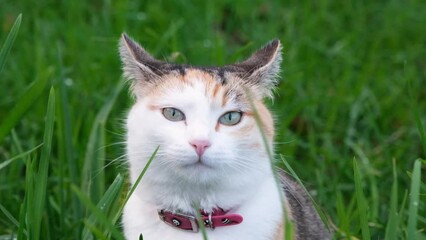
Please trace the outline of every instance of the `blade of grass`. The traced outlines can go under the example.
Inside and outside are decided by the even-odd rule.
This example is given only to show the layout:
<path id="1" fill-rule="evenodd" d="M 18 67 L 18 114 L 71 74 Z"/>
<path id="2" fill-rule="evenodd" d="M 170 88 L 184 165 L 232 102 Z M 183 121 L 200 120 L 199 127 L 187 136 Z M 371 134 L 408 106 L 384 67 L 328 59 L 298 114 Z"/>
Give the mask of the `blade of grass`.
<path id="1" fill-rule="evenodd" d="M 105 125 L 109 114 L 119 94 L 125 85 L 125 81 L 119 81 L 115 88 L 111 96 L 98 113 L 92 127 L 87 146 L 85 158 L 85 164 L 83 168 L 83 172 L 82 189 L 90 193 L 91 201 L 98 202 L 104 192 L 105 180 L 104 168 L 105 162 Z"/>
<path id="2" fill-rule="evenodd" d="M 8 55 L 10 51 L 18 33 L 22 19 L 22 14 L 19 14 L 14 23 L 10 31 L 2 48 L 0 52 L 0 74 L 2 71 L 4 66 Z"/>
<path id="3" fill-rule="evenodd" d="M 100 198 L 103 192 L 104 177 L 103 170 L 104 164 L 105 150 L 102 143 L 106 142 L 102 133 L 104 126 L 103 124 L 99 122 L 98 118 L 96 118 L 92 126 L 91 132 L 87 144 L 84 165 L 82 175 L 83 179 L 81 183 L 82 185 L 82 189 L 84 189 L 86 193 L 88 193 L 91 198 L 93 202 L 97 202 Z"/>
<path id="4" fill-rule="evenodd" d="M 408 235 L 408 239 L 412 240 L 416 239 L 416 232 L 418 215 L 419 197 L 420 188 L 421 170 L 421 164 L 420 159 L 417 159 L 414 164 L 411 182 L 410 193 L 408 223 L 408 228 L 407 226 Z"/>
<path id="5" fill-rule="evenodd" d="M 371 163 L 369 159 L 361 147 L 357 144 L 351 140 L 347 140 L 346 143 L 358 156 L 360 160 L 361 166 L 369 182 L 369 184 L 368 184 L 371 196 L 370 199 L 371 199 L 370 204 L 369 211 L 370 219 L 376 219 L 378 215 L 379 207 L 379 196 L 376 178 L 375 175 L 377 175 L 377 171 L 373 168 Z"/>
<path id="6" fill-rule="evenodd" d="M 200 229 L 203 239 L 204 240 L 208 240 L 207 233 L 205 228 L 204 221 L 203 222 L 201 214 L 198 209 L 200 209 L 200 206 L 196 206 L 195 209 L 197 213 L 197 219 L 198 225 Z"/>
<path id="7" fill-rule="evenodd" d="M 40 96 L 45 88 L 47 84 L 49 79 L 48 75 L 51 73 L 51 69 L 48 69 L 45 76 L 40 76 L 36 81 L 32 83 L 30 87 L 25 91 L 23 95 L 10 112 L 7 113 L 3 119 L 0 125 L 0 143 L 4 139 L 11 129 L 20 121 L 22 117 Z"/>
<path id="8" fill-rule="evenodd" d="M 28 198 L 24 197 L 24 200 L 20 207 L 19 221 L 19 225 L 17 233 L 17 239 L 27 239 L 28 237 L 28 233 L 26 229 L 26 225 L 25 221 L 27 209 L 27 199 Z"/>
<path id="9" fill-rule="evenodd" d="M 106 198 L 110 198 L 105 205 L 105 206 L 109 207 L 107 209 L 109 219 L 111 219 L 112 224 L 116 224 L 116 222 L 114 218 L 117 210 L 121 206 L 122 200 L 122 194 L 125 182 L 123 177 L 120 174 L 116 176 L 117 182 L 109 188 L 107 189 L 113 189 L 109 192 L 111 193 L 106 193 L 105 196 Z M 111 234 L 109 230 L 105 228 L 104 233 L 105 236 L 110 236 Z"/>
<path id="10" fill-rule="evenodd" d="M 102 233 L 102 230 L 98 228 L 90 221 L 86 219 L 83 222 L 86 228 L 92 232 L 95 237 L 95 238 L 92 237 L 88 238 L 81 238 L 87 240 L 92 239 L 96 239 L 98 240 L 105 239 L 109 239 L 106 235 Z"/>
<path id="11" fill-rule="evenodd" d="M 408 88 L 408 93 L 410 100 L 410 108 L 412 111 L 416 125 L 420 138 L 423 149 L 423 153 L 426 157 L 426 134 L 425 130 L 423 126 L 422 119 L 420 114 L 420 110 L 418 102 L 420 102 L 416 100 L 416 96 L 414 96 L 414 93 L 411 80 L 410 78 L 407 78 Z"/>
<path id="12" fill-rule="evenodd" d="M 402 215 L 406 212 L 405 205 L 407 201 L 408 197 L 408 191 L 407 189 L 404 193 L 404 194 L 400 207 L 399 212 L 399 216 L 404 216 Z M 402 229 L 404 232 L 404 234 L 407 228 L 406 227 Z"/>
<path id="13" fill-rule="evenodd" d="M 398 203 L 397 205 L 398 197 L 398 186 L 396 168 L 395 158 L 393 161 L 393 181 L 391 193 L 391 201 L 390 205 L 388 221 L 387 223 L 386 230 L 385 239 L 397 239 L 397 234 L 399 218 L 398 213 Z"/>
<path id="14" fill-rule="evenodd" d="M 45 203 L 47 186 L 48 173 L 49 163 L 51 152 L 53 131 L 54 127 L 55 111 L 55 92 L 53 88 L 51 88 L 48 103 L 46 117 L 46 122 L 43 141 L 38 169 L 35 180 L 34 191 L 34 199 L 33 206 L 34 216 L 33 223 L 34 225 L 32 239 L 39 239 L 40 235 L 40 230 Z"/>
<path id="15" fill-rule="evenodd" d="M 365 197 L 363 192 L 361 175 L 360 172 L 356 159 L 354 159 L 353 162 L 354 171 L 355 189 L 355 193 L 357 197 L 357 203 L 359 218 L 363 240 L 370 240 L 370 233 L 368 225 L 367 207 Z"/>
<path id="16" fill-rule="evenodd" d="M 293 169 L 290 165 L 281 154 L 280 157 L 283 163 L 286 168 L 290 173 L 290 174 L 299 184 L 303 189 L 307 195 L 310 199 L 318 213 L 321 219 L 326 226 L 328 229 L 329 227 L 329 226 L 327 218 L 325 214 L 321 209 L 316 203 L 306 188 L 301 180 Z"/>
<path id="17" fill-rule="evenodd" d="M 11 158 L 6 160 L 1 163 L 0 164 L 0 170 L 1 170 L 7 166 L 14 161 L 18 159 L 26 156 L 32 153 L 36 150 L 42 146 L 42 144 L 39 145 L 29 150 Z"/>
<path id="18" fill-rule="evenodd" d="M 101 199 L 98 203 L 96 207 L 101 210 L 104 214 L 108 214 L 110 211 L 111 207 L 114 203 L 115 201 L 119 200 L 121 190 L 122 190 L 124 183 L 124 178 L 119 174 L 118 174 L 113 182 L 107 190 Z M 87 226 L 83 229 L 82 238 L 83 239 L 91 239 L 91 235 L 90 233 L 92 229 L 88 228 L 91 227 L 86 225 Z M 96 222 L 96 216 L 93 212 L 87 219 L 87 222 L 94 223 Z M 103 234 L 106 235 L 108 234 Z"/>
<path id="19" fill-rule="evenodd" d="M 79 180 L 80 176 L 75 161 L 74 147 L 72 143 L 72 131 L 73 123 L 70 114 L 70 100 L 68 97 L 68 89 L 65 83 L 65 76 L 63 62 L 62 48 L 60 44 L 57 45 L 58 54 L 59 74 L 59 85 L 60 91 L 58 91 L 59 98 L 58 105 L 58 133 L 60 136 L 58 140 L 58 146 L 61 156 L 61 160 L 65 160 L 60 166 L 60 184 L 64 190 L 66 188 L 64 179 L 66 174 L 65 168 L 67 167 L 67 171 L 70 179 L 70 184 L 80 185 Z M 59 199 L 61 208 L 61 214 L 64 214 L 68 215 L 68 211 L 72 210 L 69 214 L 73 216 L 75 221 L 79 222 L 83 217 L 84 215 L 82 207 L 76 196 L 71 196 L 72 208 L 65 208 L 64 200 L 66 191 L 62 191 Z M 82 226 L 75 227 L 74 236 L 75 239 L 79 238 L 79 234 Z M 64 229 L 64 218 L 60 218 L 60 225 L 61 229 Z"/>
<path id="20" fill-rule="evenodd" d="M 12 129 L 11 132 L 11 138 L 14 145 L 15 148 L 16 146 L 17 152 L 22 153 L 24 152 L 22 142 L 20 138 L 19 139 L 18 135 L 14 129 Z M 40 145 L 41 147 L 41 144 Z"/>
<path id="21" fill-rule="evenodd" d="M 426 157 L 426 136 L 424 128 L 421 120 L 420 113 L 417 106 L 415 106 L 413 111 L 415 111 L 415 119 L 419 134 L 423 148 L 423 155 L 424 153 Z"/>
<path id="22" fill-rule="evenodd" d="M 34 216 L 35 212 L 31 204 L 34 202 L 34 176 L 35 172 L 33 164 L 33 159 L 34 158 L 30 157 L 27 159 L 26 168 L 26 177 L 25 182 L 26 180 L 25 195 L 25 211 L 21 212 L 24 216 L 20 219 L 25 223 L 26 223 L 25 227 L 26 228 L 21 231 L 27 230 L 27 237 L 28 239 L 32 239 L 34 228 L 33 230 L 34 221 L 35 217 Z M 25 225 L 20 225 L 23 226 Z"/>
<path id="23" fill-rule="evenodd" d="M 137 179 L 131 188 L 125 199 L 123 203 L 116 213 L 113 219 L 113 221 L 114 225 L 121 215 L 124 208 L 124 207 L 134 192 L 145 174 L 156 155 L 160 147 L 161 146 L 157 146 L 153 153 L 150 157 L 147 163 L 144 168 L 139 175 Z"/>
<path id="24" fill-rule="evenodd" d="M 7 209 L 0 203 L 0 211 L 3 212 L 3 213 L 9 220 L 11 222 L 16 226 L 19 228 L 19 223 Z"/>
<path id="25" fill-rule="evenodd" d="M 80 200 L 92 213 L 96 218 L 97 222 L 98 222 L 103 225 L 108 229 L 109 229 L 113 237 L 118 240 L 126 240 L 121 232 L 117 230 L 113 223 L 107 217 L 102 211 L 102 210 L 95 206 L 89 197 L 82 192 L 79 188 L 72 184 L 71 188 L 72 190 L 77 196 Z"/>
<path id="26" fill-rule="evenodd" d="M 351 214 L 351 209 L 350 205 L 349 208 L 344 202 L 343 196 L 341 192 L 342 191 L 337 190 L 336 205 L 337 215 L 338 223 L 337 221 L 338 228 L 338 232 L 339 232 L 349 239 L 351 239 L 350 230 L 351 219 L 352 221 Z"/>

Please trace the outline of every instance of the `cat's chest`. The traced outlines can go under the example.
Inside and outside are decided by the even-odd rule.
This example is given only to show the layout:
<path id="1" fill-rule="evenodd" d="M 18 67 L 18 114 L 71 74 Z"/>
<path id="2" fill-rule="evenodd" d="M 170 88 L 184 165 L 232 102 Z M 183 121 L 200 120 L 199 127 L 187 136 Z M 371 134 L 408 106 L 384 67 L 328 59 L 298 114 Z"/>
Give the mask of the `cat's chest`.
<path id="1" fill-rule="evenodd" d="M 266 240 L 273 239 L 276 231 L 282 220 L 282 206 L 279 200 L 279 194 L 273 178 L 258 189 L 257 193 L 247 200 L 241 201 L 236 212 L 243 217 L 243 222 L 237 225 L 218 227 L 213 230 L 205 229 L 209 240 L 234 240 L 238 239 L 253 240 Z M 201 233 L 188 232 L 174 228 L 161 221 L 158 215 L 158 205 L 144 201 L 142 198 L 135 195 L 129 200 L 124 213 L 123 222 L 126 227 L 126 237 L 129 239 L 138 239 L 139 234 L 143 234 L 144 240 L 155 240 L 159 239 L 166 240 L 202 240 L 203 238 Z"/>

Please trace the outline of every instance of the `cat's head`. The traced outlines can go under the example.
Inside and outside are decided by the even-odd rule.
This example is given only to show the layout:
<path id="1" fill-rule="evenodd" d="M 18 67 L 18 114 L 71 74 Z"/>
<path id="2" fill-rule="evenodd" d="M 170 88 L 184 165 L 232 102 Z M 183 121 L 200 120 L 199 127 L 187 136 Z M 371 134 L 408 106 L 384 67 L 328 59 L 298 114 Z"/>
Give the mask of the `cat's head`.
<path id="1" fill-rule="evenodd" d="M 155 59 L 137 43 L 123 33 L 120 43 L 120 53 L 123 64 L 124 76 L 131 81 L 131 91 L 136 97 L 136 102 L 129 114 L 127 121 L 127 146 L 133 181 L 140 172 L 157 146 L 161 147 L 151 166 L 151 177 L 164 182 L 164 178 L 180 181 L 210 182 L 229 177 L 264 171 L 270 167 L 266 148 L 259 130 L 259 125 L 265 135 L 269 146 L 271 146 L 274 132 L 272 116 L 261 100 L 272 95 L 272 90 L 277 81 L 281 59 L 281 43 L 277 40 L 272 41 L 244 61 L 220 67 L 198 67 L 174 64 Z M 259 116 L 260 124 L 256 124 L 256 116 Z"/>

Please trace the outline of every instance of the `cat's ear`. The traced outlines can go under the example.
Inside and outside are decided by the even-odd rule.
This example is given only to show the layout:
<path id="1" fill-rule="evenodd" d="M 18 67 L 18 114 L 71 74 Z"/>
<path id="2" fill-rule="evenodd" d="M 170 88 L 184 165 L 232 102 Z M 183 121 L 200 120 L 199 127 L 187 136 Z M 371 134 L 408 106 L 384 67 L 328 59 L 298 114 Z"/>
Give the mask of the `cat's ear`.
<path id="1" fill-rule="evenodd" d="M 257 88 L 257 90 L 261 91 L 261 97 L 272 96 L 272 89 L 277 85 L 279 72 L 280 72 L 280 65 L 282 60 L 281 51 L 282 47 L 280 41 L 277 39 L 275 39 L 257 51 L 244 61 L 232 65 L 238 69 L 238 76 L 250 86 L 253 86 Z"/>
<path id="2" fill-rule="evenodd" d="M 119 45 L 119 50 L 123 67 L 124 76 L 128 79 L 132 81 L 133 86 L 143 85 L 148 86 L 156 80 L 160 78 L 163 73 L 163 66 L 168 64 L 165 62 L 161 61 L 154 58 L 141 46 L 124 33 L 123 32 Z"/>

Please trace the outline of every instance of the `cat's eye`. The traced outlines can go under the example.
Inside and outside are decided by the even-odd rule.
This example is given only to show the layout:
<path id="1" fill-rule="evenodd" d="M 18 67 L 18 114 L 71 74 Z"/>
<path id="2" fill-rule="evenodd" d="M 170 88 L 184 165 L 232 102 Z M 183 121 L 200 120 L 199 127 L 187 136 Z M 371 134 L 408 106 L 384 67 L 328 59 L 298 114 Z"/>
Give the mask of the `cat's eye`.
<path id="1" fill-rule="evenodd" d="M 175 108 L 169 107 L 165 108 L 163 108 L 162 112 L 165 118 L 171 121 L 180 121 L 185 120 L 185 115 L 179 110 Z"/>
<path id="2" fill-rule="evenodd" d="M 238 111 L 231 111 L 222 115 L 218 120 L 221 124 L 230 126 L 238 124 L 241 120 L 242 116 L 242 113 Z"/>

